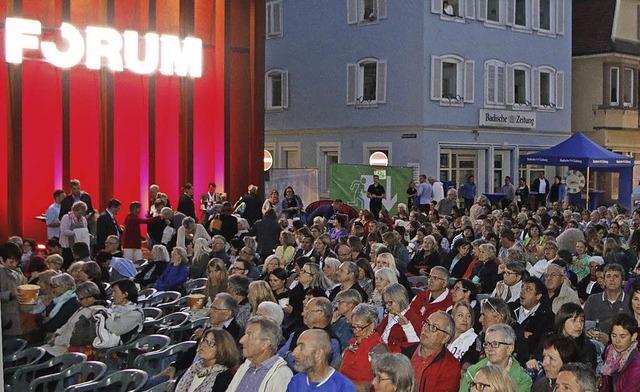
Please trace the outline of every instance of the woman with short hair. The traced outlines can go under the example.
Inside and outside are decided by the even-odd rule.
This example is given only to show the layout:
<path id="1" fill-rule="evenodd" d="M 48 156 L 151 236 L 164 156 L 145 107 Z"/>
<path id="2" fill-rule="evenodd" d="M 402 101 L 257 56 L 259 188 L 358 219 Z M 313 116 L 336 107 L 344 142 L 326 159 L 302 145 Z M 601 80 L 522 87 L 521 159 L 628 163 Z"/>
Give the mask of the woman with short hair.
<path id="1" fill-rule="evenodd" d="M 422 316 L 409 308 L 410 303 L 408 294 L 405 288 L 401 285 L 397 283 L 393 283 L 384 288 L 382 292 L 383 303 L 386 309 L 387 313 L 377 328 L 376 331 L 387 345 L 390 352 L 400 353 L 402 348 L 408 345 L 419 341 L 418 333 L 422 330 L 421 324 L 422 320 Z"/>
<path id="2" fill-rule="evenodd" d="M 371 385 L 376 392 L 388 391 L 392 390 L 396 392 L 414 392 L 415 386 L 415 378 L 414 369 L 409 358 L 401 354 L 383 354 L 373 358 L 372 368 L 374 375 Z"/>
<path id="3" fill-rule="evenodd" d="M 36 324 L 46 332 L 54 332 L 68 321 L 71 316 L 81 307 L 75 293 L 76 286 L 74 278 L 68 274 L 64 273 L 51 278 L 51 284 L 52 292 L 54 297 L 52 302 L 47 306 L 43 312 L 36 315 Z"/>
<path id="4" fill-rule="evenodd" d="M 152 286 L 161 275 L 169 263 L 170 257 L 166 247 L 160 244 L 157 244 L 152 246 L 151 256 L 141 268 L 140 272 L 134 277 L 134 282 L 138 283 L 143 288 Z"/>
<path id="5" fill-rule="evenodd" d="M 60 236 L 59 240 L 62 250 L 62 254 L 64 261 L 64 268 L 68 267 L 74 260 L 73 254 L 71 249 L 75 241 L 75 230 L 84 229 L 88 229 L 88 224 L 85 215 L 87 211 L 87 204 L 81 201 L 78 201 L 73 204 L 70 212 L 63 216 L 60 221 Z"/>
<path id="6" fill-rule="evenodd" d="M 188 261 L 187 251 L 181 247 L 177 246 L 173 248 L 171 255 L 171 262 L 165 269 L 160 277 L 156 281 L 153 286 L 156 290 L 161 291 L 176 290 L 174 291 L 184 292 L 183 284 L 187 281 L 189 274 L 189 269 L 187 265 Z"/>
<path id="7" fill-rule="evenodd" d="M 345 348 L 348 346 L 348 342 L 354 337 L 351 327 L 351 316 L 354 308 L 362 302 L 362 298 L 359 291 L 352 289 L 342 291 L 337 294 L 334 302 L 336 305 L 333 313 L 332 328 L 334 332 L 340 341 L 341 347 Z"/>
<path id="8" fill-rule="evenodd" d="M 536 377 L 532 388 L 532 392 L 552 392 L 556 391 L 556 380 L 559 372 L 563 365 L 568 363 L 573 362 L 577 359 L 578 347 L 576 343 L 572 338 L 557 334 L 548 337 L 543 343 L 543 352 L 542 369 Z"/>
<path id="9" fill-rule="evenodd" d="M 492 365 L 487 365 L 479 369 L 469 386 L 469 392 L 478 392 L 482 391 L 491 392 L 517 392 L 516 386 L 506 370 L 498 366 Z"/>
<path id="10" fill-rule="evenodd" d="M 602 374 L 600 392 L 637 391 L 640 386 L 640 353 L 637 348 L 638 342 L 638 324 L 634 317 L 623 313 L 619 313 L 613 317 L 611 322 L 610 343 L 603 355 L 604 363 L 601 370 Z"/>

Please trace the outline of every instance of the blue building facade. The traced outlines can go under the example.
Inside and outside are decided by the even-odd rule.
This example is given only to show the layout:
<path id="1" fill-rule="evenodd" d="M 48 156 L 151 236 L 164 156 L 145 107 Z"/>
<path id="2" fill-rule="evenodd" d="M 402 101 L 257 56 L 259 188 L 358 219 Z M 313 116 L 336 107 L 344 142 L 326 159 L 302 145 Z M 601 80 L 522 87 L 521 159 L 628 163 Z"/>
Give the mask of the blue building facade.
<path id="1" fill-rule="evenodd" d="M 387 154 L 391 166 L 413 167 L 416 175 L 422 173 L 459 184 L 474 174 L 481 193 L 498 190 L 505 175 L 533 181 L 539 170 L 552 170 L 556 168 L 518 167 L 518 156 L 553 146 L 571 135 L 571 2 L 564 0 L 382 0 L 335 0 L 327 3 L 295 0 L 276 0 L 267 3 L 265 148 L 273 153 L 276 168 L 318 168 L 320 193 L 327 192 L 328 166 L 332 163 L 368 164 L 371 153 L 381 151 Z"/>

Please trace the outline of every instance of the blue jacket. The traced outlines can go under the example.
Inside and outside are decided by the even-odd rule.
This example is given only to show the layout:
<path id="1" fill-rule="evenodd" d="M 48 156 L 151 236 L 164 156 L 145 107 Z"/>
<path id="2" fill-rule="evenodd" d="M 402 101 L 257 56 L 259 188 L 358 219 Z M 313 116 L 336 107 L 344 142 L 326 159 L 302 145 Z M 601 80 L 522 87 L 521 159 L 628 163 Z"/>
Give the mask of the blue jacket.
<path id="1" fill-rule="evenodd" d="M 475 199 L 476 193 L 476 184 L 467 182 L 460 187 L 459 194 L 463 199 Z"/>
<path id="2" fill-rule="evenodd" d="M 187 281 L 189 274 L 189 270 L 187 266 L 183 264 L 176 266 L 172 263 L 169 263 L 165 269 L 160 277 L 158 278 L 153 287 L 159 291 L 166 291 L 181 285 Z"/>

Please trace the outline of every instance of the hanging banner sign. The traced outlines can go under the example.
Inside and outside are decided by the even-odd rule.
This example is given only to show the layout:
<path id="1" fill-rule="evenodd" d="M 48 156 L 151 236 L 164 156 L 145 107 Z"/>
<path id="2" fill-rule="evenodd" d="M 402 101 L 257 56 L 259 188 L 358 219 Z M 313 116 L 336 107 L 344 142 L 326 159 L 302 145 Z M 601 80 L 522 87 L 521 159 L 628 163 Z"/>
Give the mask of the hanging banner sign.
<path id="1" fill-rule="evenodd" d="M 382 204 L 389 212 L 392 217 L 397 213 L 397 203 L 407 203 L 406 196 L 406 190 L 409 182 L 413 177 L 413 170 L 409 168 L 391 167 L 379 167 L 359 165 L 337 164 L 330 165 L 330 176 L 331 180 L 330 189 L 330 199 L 342 199 L 344 203 L 350 205 L 358 211 L 361 209 L 369 209 L 369 203 L 370 199 L 366 196 L 369 185 L 373 184 L 373 176 L 378 174 L 381 185 L 385 188 L 386 198 L 382 200 Z"/>
<path id="2" fill-rule="evenodd" d="M 79 64 L 84 59 L 85 66 L 90 69 L 99 70 L 104 64 L 113 71 L 121 72 L 125 69 L 138 74 L 150 74 L 159 70 L 164 75 L 200 77 L 202 73 L 202 40 L 187 36 L 182 42 L 178 36 L 162 34 L 148 33 L 141 39 L 136 31 L 126 31 L 122 34 L 111 28 L 88 26 L 83 33 L 69 23 L 62 23 L 58 34 L 62 42 L 58 43 L 41 39 L 42 27 L 40 21 L 8 17 L 5 22 L 5 58 L 8 63 L 19 64 L 26 58 L 25 50 L 40 50 L 43 60 L 61 68 L 69 68 Z"/>

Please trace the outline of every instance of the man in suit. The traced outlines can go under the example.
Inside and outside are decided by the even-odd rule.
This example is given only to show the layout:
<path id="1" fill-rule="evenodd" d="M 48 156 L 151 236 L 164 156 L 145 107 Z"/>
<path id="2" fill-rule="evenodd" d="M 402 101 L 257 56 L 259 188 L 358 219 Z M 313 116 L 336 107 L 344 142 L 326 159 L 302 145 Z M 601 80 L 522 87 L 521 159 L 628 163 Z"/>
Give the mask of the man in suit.
<path id="1" fill-rule="evenodd" d="M 191 183 L 187 183 L 184 187 L 184 193 L 180 196 L 177 211 L 182 213 L 193 218 L 197 221 L 197 219 L 193 197 L 194 192 L 193 187 Z"/>
<path id="2" fill-rule="evenodd" d="M 122 232 L 122 228 L 118 224 L 116 220 L 116 216 L 119 212 L 121 207 L 121 202 L 115 198 L 108 201 L 107 209 L 101 213 L 97 220 L 97 230 L 95 252 L 104 249 L 106 240 L 109 235 L 114 235 L 119 237 Z"/>
<path id="3" fill-rule="evenodd" d="M 88 193 L 81 191 L 81 185 L 79 180 L 75 179 L 70 181 L 71 193 L 64 198 L 61 203 L 59 218 L 62 219 L 62 217 L 70 212 L 73 205 L 76 201 L 84 201 L 87 205 L 86 217 L 89 219 L 88 215 L 93 215 L 95 211 L 93 207 L 90 195 Z"/>
<path id="4" fill-rule="evenodd" d="M 201 220 L 203 224 L 208 221 L 208 215 L 209 215 L 207 211 L 217 202 L 217 195 L 215 191 L 216 187 L 216 183 L 210 182 L 208 186 L 208 191 L 202 195 L 200 200 Z"/>
<path id="5" fill-rule="evenodd" d="M 545 177 L 544 172 L 540 172 L 539 177 L 534 181 L 530 190 L 532 192 L 538 192 L 538 195 L 535 195 L 535 209 L 537 210 L 538 207 L 546 201 L 547 195 L 549 193 L 550 187 L 549 181 Z"/>

